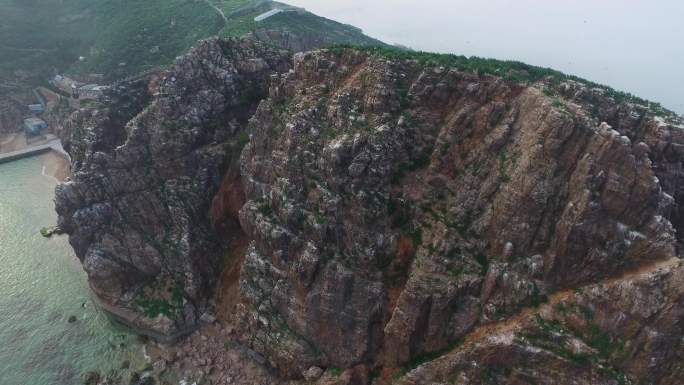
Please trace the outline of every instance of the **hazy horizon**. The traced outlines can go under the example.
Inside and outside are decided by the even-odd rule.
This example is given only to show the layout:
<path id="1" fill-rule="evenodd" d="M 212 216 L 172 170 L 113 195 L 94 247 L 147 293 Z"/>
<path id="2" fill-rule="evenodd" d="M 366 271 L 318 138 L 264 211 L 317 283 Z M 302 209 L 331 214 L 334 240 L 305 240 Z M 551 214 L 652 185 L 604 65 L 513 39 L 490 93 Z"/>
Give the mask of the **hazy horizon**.
<path id="1" fill-rule="evenodd" d="M 604 0 L 600 2 L 589 0 L 576 0 L 562 4 L 538 0 L 490 0 L 486 2 L 469 0 L 425 0 L 420 2 L 405 0 L 377 0 L 372 2 L 357 0 L 284 0 L 290 4 L 303 7 L 319 15 L 362 28 L 366 34 L 389 43 L 406 45 L 414 49 L 522 61 L 530 64 L 557 69 L 563 72 L 579 76 L 660 103 L 684 116 L 684 72 L 680 68 L 684 60 L 684 49 L 680 46 L 684 40 L 684 24 L 680 22 L 684 13 L 684 3 L 671 0 Z"/>

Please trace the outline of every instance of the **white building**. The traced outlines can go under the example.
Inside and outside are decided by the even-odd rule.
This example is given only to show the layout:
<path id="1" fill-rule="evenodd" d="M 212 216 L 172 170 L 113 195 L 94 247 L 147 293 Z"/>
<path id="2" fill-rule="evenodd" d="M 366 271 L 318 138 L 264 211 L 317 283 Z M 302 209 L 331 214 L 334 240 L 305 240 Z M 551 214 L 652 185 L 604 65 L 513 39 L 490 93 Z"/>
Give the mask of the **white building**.
<path id="1" fill-rule="evenodd" d="M 280 13 L 284 11 L 281 9 L 273 9 L 254 18 L 255 23 L 256 22 L 259 22 L 264 20 L 275 15 Z"/>

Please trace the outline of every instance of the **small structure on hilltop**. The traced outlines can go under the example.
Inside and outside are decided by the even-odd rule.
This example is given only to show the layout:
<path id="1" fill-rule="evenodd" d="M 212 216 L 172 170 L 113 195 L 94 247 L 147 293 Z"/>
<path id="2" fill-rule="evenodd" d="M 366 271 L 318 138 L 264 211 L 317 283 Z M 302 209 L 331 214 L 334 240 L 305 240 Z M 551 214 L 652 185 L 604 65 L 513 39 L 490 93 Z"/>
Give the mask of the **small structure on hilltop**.
<path id="1" fill-rule="evenodd" d="M 255 17 L 254 20 L 255 22 L 259 22 L 271 17 L 284 11 L 283 9 L 273 9 L 269 11 Z"/>
<path id="2" fill-rule="evenodd" d="M 30 104 L 29 106 L 28 104 L 28 109 L 31 113 L 38 114 L 39 114 L 45 111 L 44 110 L 43 104 Z"/>
<path id="3" fill-rule="evenodd" d="M 270 6 L 274 5 L 278 7 L 270 10 L 255 17 L 254 20 L 255 23 L 261 22 L 272 17 L 281 13 L 290 12 L 295 12 L 301 14 L 306 13 L 306 9 L 298 7 L 290 6 L 283 4 L 275 4 L 275 3 Z M 263 3 L 255 3 L 254 7 L 263 5 Z"/>
<path id="4" fill-rule="evenodd" d="M 78 94 L 81 99 L 85 99 L 98 100 L 102 96 L 104 92 L 108 87 L 95 84 L 88 84 L 78 88 Z"/>
<path id="5" fill-rule="evenodd" d="M 61 75 L 57 75 L 50 81 L 53 85 L 63 92 L 71 96 L 77 97 L 77 90 L 82 84 L 71 78 Z"/>
<path id="6" fill-rule="evenodd" d="M 108 87 L 97 84 L 85 84 L 83 83 L 63 75 L 57 75 L 50 81 L 54 86 L 71 97 L 77 99 L 81 98 L 84 99 L 97 100 L 101 98 L 104 92 Z"/>
<path id="7" fill-rule="evenodd" d="M 44 129 L 48 129 L 48 124 L 43 120 L 38 118 L 32 117 L 33 118 L 28 118 L 24 120 L 24 127 L 26 135 L 40 135 Z"/>

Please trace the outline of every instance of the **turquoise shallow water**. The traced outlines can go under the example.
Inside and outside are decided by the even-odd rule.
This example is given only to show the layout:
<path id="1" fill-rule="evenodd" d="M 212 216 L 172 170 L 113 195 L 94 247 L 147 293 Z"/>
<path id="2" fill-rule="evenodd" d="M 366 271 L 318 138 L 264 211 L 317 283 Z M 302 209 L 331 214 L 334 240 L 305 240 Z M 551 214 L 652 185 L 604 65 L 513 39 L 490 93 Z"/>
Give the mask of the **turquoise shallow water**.
<path id="1" fill-rule="evenodd" d="M 56 221 L 53 199 L 56 180 L 41 174 L 43 163 L 42 158 L 31 158 L 0 165 L 0 385 L 80 385 L 80 373 L 95 370 L 105 373 L 119 368 L 126 359 L 138 363 L 143 347 L 137 338 L 122 327 L 114 324 L 90 302 L 85 274 L 68 243 L 67 236 L 57 236 L 50 239 L 43 238 L 39 233 L 40 227 L 53 225 Z M 69 316 L 77 316 L 77 322 L 68 323 Z"/>

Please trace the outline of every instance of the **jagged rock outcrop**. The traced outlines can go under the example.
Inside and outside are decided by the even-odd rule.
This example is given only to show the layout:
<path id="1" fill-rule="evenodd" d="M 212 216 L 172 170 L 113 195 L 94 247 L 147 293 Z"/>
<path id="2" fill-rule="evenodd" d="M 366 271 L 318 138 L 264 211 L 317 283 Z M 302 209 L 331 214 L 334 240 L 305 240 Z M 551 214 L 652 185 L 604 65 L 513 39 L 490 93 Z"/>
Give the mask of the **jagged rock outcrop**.
<path id="1" fill-rule="evenodd" d="M 670 384 L 680 374 L 682 294 L 681 263 L 667 264 L 667 271 L 636 276 L 631 272 L 678 259 L 682 219 L 682 128 L 653 117 L 645 107 L 613 101 L 607 91 L 571 80 L 543 79 L 527 84 L 410 59 L 393 58 L 353 49 L 331 49 L 288 55 L 247 40 L 211 40 L 179 60 L 159 83 L 158 94 L 121 129 L 108 128 L 112 112 L 81 112 L 78 127 L 90 127 L 71 144 L 77 150 L 75 179 L 57 190 L 60 226 L 67 231 L 100 300 L 151 334 L 168 337 L 194 326 L 216 284 L 227 240 L 239 237 L 250 241 L 243 256 L 226 260 L 224 269 L 240 268 L 239 289 L 230 312 L 244 343 L 262 354 L 285 377 L 300 377 L 312 367 L 351 368 L 343 377 L 360 384 L 371 374 L 381 382 L 430 358 L 444 356 L 405 375 L 404 383 L 508 383 L 551 383 L 553 378 L 587 378 L 586 382 L 633 381 Z M 478 336 L 499 330 L 496 325 L 507 325 L 516 331 L 482 342 Z M 494 372 L 471 366 L 474 359 L 503 370 Z M 578 318 L 580 313 L 561 310 L 590 308 L 593 317 Z M 572 354 L 554 348 L 548 339 L 568 346 Z M 604 345 L 624 341 L 622 354 Z M 526 369 L 525 360 L 545 367 L 534 372 Z M 650 358 L 671 370 L 651 369 Z M 574 297 L 566 294 L 579 287 L 588 288 Z M 649 332 L 636 330 L 637 325 L 648 325 Z"/>
<path id="2" fill-rule="evenodd" d="M 527 384 L 531 383 L 558 384 L 674 384 L 681 383 L 683 346 L 682 335 L 682 296 L 684 292 L 684 267 L 681 260 L 675 258 L 656 265 L 649 271 L 637 271 L 607 282 L 557 294 L 537 311 L 524 313 L 512 320 L 476 332 L 460 346 L 442 357 L 418 367 L 399 381 L 401 385 L 444 383 L 467 384 L 483 383 L 502 384 Z"/>
<path id="3" fill-rule="evenodd" d="M 681 148 L 676 140 L 670 160 L 659 155 L 656 168 L 649 156 L 651 146 L 663 148 L 662 136 L 679 139 L 677 130 L 644 118 L 633 124 L 594 115 L 570 100 L 554 100 L 535 87 L 524 88 L 496 77 L 471 75 L 454 69 L 422 67 L 416 63 L 384 60 L 347 50 L 341 57 L 322 52 L 295 55 L 293 71 L 271 86 L 271 97 L 261 104 L 251 123 L 252 140 L 243 153 L 243 175 L 249 200 L 242 212 L 243 227 L 253 240 L 243 268 L 242 292 L 257 305 L 265 342 L 262 349 L 272 350 L 290 327 L 312 361 L 342 367 L 373 362 L 392 367 L 404 365 L 415 356 L 444 349 L 467 334 L 476 325 L 507 318 L 525 306 L 539 304 L 548 293 L 613 276 L 624 269 L 675 255 L 675 231 L 666 217 L 672 213 L 678 182 L 666 191 L 659 182 L 657 169 L 664 169 L 663 178 L 681 181 Z M 298 357 L 302 369 L 311 363 Z M 616 130 L 603 120 L 615 121 Z"/>
<path id="4" fill-rule="evenodd" d="M 96 297 L 106 309 L 145 332 L 161 339 L 172 339 L 196 327 L 218 276 L 223 246 L 208 218 L 208 212 L 232 157 L 236 159 L 240 149 L 240 136 L 252 109 L 266 90 L 265 81 L 274 71 L 282 71 L 289 66 L 285 55 L 250 41 L 223 41 L 213 40 L 202 43 L 192 54 L 181 57 L 153 90 L 158 95 L 146 104 L 148 90 L 135 85 L 115 91 L 110 96 L 111 106 L 108 110 L 78 111 L 64 131 L 70 133 L 69 150 L 73 157 L 74 175 L 71 181 L 58 187 L 56 197 L 59 226 L 70 234 L 70 241 L 83 264 Z"/>

